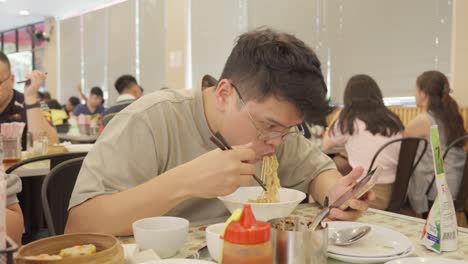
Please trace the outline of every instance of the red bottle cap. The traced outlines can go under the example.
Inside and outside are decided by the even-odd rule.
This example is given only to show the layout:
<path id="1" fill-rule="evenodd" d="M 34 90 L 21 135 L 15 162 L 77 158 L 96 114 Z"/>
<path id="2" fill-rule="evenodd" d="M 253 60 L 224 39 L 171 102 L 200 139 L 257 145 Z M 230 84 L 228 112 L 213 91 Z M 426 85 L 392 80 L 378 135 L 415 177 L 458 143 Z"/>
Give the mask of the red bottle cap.
<path id="1" fill-rule="evenodd" d="M 232 243 L 239 244 L 257 244 L 265 242 L 270 240 L 270 224 L 266 222 L 256 220 L 254 215 L 249 204 L 245 204 L 242 214 L 239 221 L 234 221 L 230 223 L 225 232 L 224 236 L 224 240 Z"/>

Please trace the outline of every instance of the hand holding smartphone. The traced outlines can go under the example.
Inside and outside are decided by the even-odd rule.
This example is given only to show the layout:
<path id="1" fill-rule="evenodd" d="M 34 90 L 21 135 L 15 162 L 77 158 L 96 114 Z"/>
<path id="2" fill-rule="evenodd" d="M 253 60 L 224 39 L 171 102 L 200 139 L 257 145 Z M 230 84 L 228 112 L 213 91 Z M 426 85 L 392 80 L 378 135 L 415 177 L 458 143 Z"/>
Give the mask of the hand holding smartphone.
<path id="1" fill-rule="evenodd" d="M 351 199 L 358 199 L 374 187 L 378 178 L 378 177 L 382 170 L 381 166 L 377 166 L 376 168 L 368 172 L 368 174 L 362 178 L 352 186 L 344 193 L 340 196 L 329 206 L 328 203 L 328 196 L 326 199 L 323 210 L 317 215 L 313 222 L 310 226 L 310 230 L 315 230 L 320 223 L 329 215 L 332 208 L 340 208 L 344 210 L 349 207 L 349 203 Z"/>
<path id="2" fill-rule="evenodd" d="M 367 173 L 367 175 L 362 178 L 352 186 L 349 190 L 344 193 L 332 203 L 329 207 L 332 208 L 339 208 L 344 209 L 348 208 L 351 199 L 358 199 L 374 187 L 377 181 L 378 177 L 382 170 L 381 166 L 377 166 L 377 167 Z"/>

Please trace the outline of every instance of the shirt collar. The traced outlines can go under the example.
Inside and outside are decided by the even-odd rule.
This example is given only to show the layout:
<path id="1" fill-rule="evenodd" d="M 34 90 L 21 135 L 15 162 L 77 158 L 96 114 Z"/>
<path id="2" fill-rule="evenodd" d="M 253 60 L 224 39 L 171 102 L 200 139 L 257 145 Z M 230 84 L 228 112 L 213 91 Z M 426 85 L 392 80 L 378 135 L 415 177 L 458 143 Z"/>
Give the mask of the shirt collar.
<path id="1" fill-rule="evenodd" d="M 127 94 L 121 94 L 123 95 L 119 95 L 117 99 L 117 102 L 119 102 L 127 100 L 136 100 L 136 99 L 133 95 Z"/>

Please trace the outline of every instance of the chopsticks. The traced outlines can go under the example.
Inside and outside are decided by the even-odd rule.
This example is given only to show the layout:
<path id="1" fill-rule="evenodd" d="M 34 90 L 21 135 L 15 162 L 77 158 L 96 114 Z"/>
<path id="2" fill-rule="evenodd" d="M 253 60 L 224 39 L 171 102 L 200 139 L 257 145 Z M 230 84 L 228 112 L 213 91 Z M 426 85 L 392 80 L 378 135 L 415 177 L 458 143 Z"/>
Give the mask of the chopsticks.
<path id="1" fill-rule="evenodd" d="M 31 79 L 24 79 L 26 80 L 18 81 L 17 84 L 20 84 L 25 83 L 25 86 L 29 86 L 31 82 Z M 47 72 L 43 73 L 46 75 L 47 75 Z"/>
<path id="2" fill-rule="evenodd" d="M 232 150 L 232 148 L 227 142 L 223 136 L 218 132 L 217 132 L 213 135 L 215 136 L 211 136 L 210 139 L 217 147 L 224 151 L 228 150 Z M 263 182 L 254 174 L 252 175 L 256 182 L 266 191 L 268 191 L 267 190 Z"/>

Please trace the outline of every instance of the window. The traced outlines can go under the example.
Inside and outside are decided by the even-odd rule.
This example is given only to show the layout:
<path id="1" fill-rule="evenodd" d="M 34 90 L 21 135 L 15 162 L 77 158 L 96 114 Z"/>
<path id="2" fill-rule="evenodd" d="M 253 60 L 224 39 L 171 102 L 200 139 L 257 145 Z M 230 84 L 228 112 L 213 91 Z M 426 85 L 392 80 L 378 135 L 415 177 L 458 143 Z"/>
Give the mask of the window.
<path id="1" fill-rule="evenodd" d="M 3 35 L 3 52 L 6 54 L 17 52 L 16 44 L 17 42 L 16 35 L 16 31 L 14 30 L 12 31 L 4 32 Z"/>

